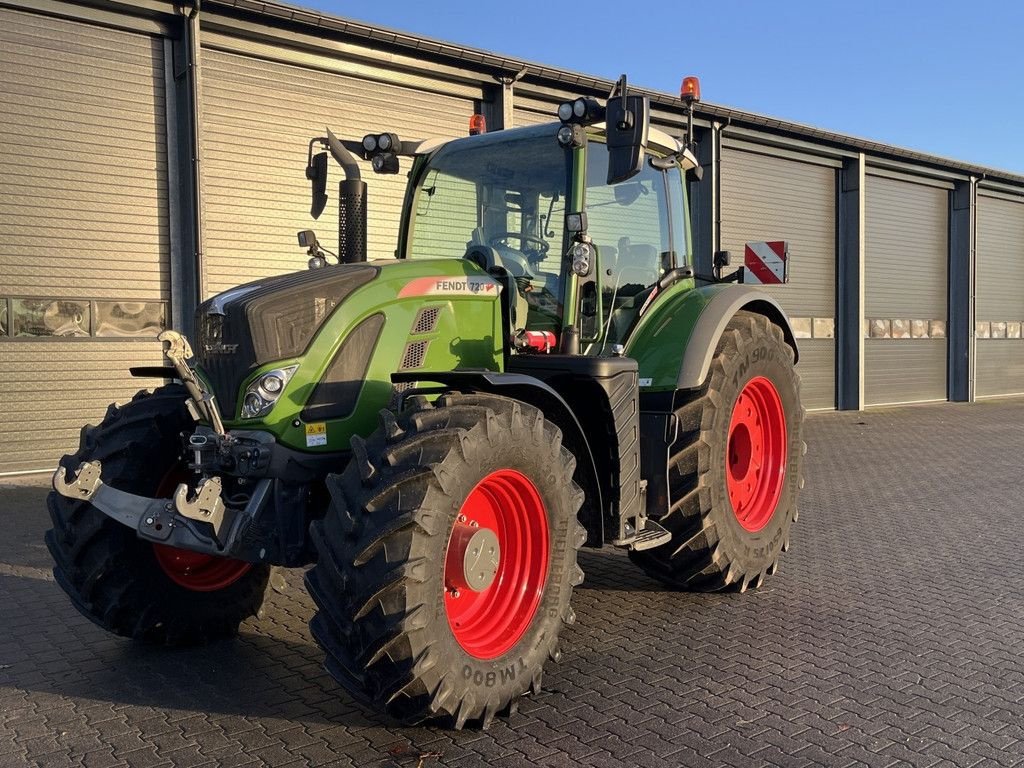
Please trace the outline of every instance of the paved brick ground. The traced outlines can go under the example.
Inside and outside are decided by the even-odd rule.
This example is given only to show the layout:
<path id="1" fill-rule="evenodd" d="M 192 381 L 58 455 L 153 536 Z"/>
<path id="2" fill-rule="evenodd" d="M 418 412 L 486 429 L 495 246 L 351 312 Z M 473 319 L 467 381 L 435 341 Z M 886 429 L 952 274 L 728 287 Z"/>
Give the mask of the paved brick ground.
<path id="1" fill-rule="evenodd" d="M 563 663 L 549 669 L 543 694 L 524 703 L 520 714 L 483 732 L 395 727 L 353 704 L 320 668 L 321 656 L 305 628 L 312 609 L 297 572 L 288 574 L 289 592 L 272 595 L 264 617 L 245 626 L 240 640 L 194 652 L 153 651 L 107 636 L 77 614 L 53 582 L 41 536 L 47 525 L 40 482 L 1 487 L 0 510 L 6 526 L 0 552 L 0 765 L 179 766 L 224 765 L 518 766 L 523 765 L 676 766 L 1024 765 L 1024 622 L 1021 463 L 1024 452 L 1024 400 L 968 406 L 946 405 L 811 416 L 808 425 L 808 479 L 793 547 L 763 591 L 741 595 L 687 595 L 664 591 L 614 551 L 583 554 L 587 580 L 574 601 L 580 621 L 565 634 Z"/>

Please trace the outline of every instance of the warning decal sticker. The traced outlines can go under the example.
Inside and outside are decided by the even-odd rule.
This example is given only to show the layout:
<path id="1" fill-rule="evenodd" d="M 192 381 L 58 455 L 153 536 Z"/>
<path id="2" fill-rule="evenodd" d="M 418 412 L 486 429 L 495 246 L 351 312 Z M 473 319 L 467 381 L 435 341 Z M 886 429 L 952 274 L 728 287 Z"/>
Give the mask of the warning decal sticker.
<path id="1" fill-rule="evenodd" d="M 327 442 L 326 427 L 326 422 L 310 423 L 305 425 L 306 445 L 308 447 L 326 446 Z"/>

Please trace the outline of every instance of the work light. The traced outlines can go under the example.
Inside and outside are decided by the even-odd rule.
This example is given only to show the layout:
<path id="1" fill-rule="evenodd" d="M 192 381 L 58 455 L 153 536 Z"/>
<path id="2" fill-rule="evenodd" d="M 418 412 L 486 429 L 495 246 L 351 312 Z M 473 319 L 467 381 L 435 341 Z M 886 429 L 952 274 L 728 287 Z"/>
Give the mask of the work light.
<path id="1" fill-rule="evenodd" d="M 558 109 L 558 117 L 564 123 L 575 123 L 583 125 L 591 125 L 604 119 L 605 109 L 595 99 L 588 97 L 580 97 L 572 101 L 562 103 Z"/>
<path id="2" fill-rule="evenodd" d="M 585 277 L 590 273 L 591 265 L 592 247 L 586 243 L 580 242 L 573 245 L 571 250 L 572 258 L 572 270 L 574 274 L 580 277 Z"/>
<path id="3" fill-rule="evenodd" d="M 399 159 L 397 155 L 391 152 L 374 155 L 371 162 L 374 172 L 382 174 L 393 174 L 398 173 L 400 166 Z"/>
<path id="4" fill-rule="evenodd" d="M 377 136 L 377 146 L 380 151 L 387 152 L 394 151 L 400 142 L 396 134 L 390 133 L 383 133 Z"/>

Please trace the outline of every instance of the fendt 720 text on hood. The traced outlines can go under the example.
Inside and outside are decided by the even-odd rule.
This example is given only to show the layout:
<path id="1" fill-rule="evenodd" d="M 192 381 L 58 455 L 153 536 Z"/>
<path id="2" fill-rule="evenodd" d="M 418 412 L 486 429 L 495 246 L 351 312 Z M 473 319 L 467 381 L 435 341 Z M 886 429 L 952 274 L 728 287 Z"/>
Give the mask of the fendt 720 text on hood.
<path id="1" fill-rule="evenodd" d="M 328 134 L 310 141 L 306 174 L 312 184 L 314 218 L 325 209 L 329 160 L 340 164 L 338 256 L 328 256 L 310 230 L 298 235 L 310 258 L 307 270 L 240 285 L 198 306 L 193 340 L 165 330 L 167 366 L 131 370 L 170 382 L 109 410 L 100 425 L 83 428 L 78 452 L 61 460 L 48 501 L 53 527 L 46 535 L 57 581 L 84 615 L 111 633 L 146 642 L 181 645 L 230 636 L 260 608 L 273 566 L 311 566 L 304 579 L 318 610 L 310 625 L 333 677 L 355 697 L 402 720 L 486 725 L 540 687 L 543 666 L 559 659 L 559 632 L 575 620 L 569 597 L 584 576 L 576 561 L 579 547 L 618 546 L 645 572 L 676 589 L 711 590 L 756 588 L 777 566 L 795 520 L 804 449 L 794 333 L 777 301 L 716 258 L 713 275 L 696 274 L 686 188 L 700 173 L 691 136 L 696 79 L 684 80 L 682 142 L 651 125 L 648 97 L 630 91 L 623 76 L 604 105 L 588 96 L 560 105 L 556 123 L 486 133 L 475 116 L 469 137 L 411 142 L 387 132 L 347 141 Z M 396 258 L 367 260 L 366 187 L 360 161 L 387 175 L 410 163 Z"/>

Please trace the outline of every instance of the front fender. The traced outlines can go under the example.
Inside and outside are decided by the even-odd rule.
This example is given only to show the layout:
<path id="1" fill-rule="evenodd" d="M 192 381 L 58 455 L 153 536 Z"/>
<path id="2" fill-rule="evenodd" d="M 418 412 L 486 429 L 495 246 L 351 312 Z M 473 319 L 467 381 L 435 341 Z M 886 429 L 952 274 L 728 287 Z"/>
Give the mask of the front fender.
<path id="1" fill-rule="evenodd" d="M 417 371 L 392 373 L 391 380 L 395 383 L 414 383 L 437 382 L 458 391 L 495 394 L 528 403 L 540 409 L 547 419 L 559 427 L 563 435 L 563 444 L 575 454 L 580 479 L 591 505 L 592 515 L 584 514 L 579 518 L 588 531 L 587 546 L 600 547 L 604 540 L 604 528 L 605 494 L 591 447 L 585 431 L 573 409 L 559 393 L 546 383 L 532 376 L 519 373 L 462 370 L 442 371 Z"/>
<path id="2" fill-rule="evenodd" d="M 683 284 L 676 290 L 671 290 L 654 302 L 627 341 L 625 354 L 638 360 L 641 390 L 653 392 L 700 388 L 706 378 L 720 337 L 735 313 L 742 310 L 764 315 L 782 328 L 786 341 L 798 356 L 796 341 L 786 314 L 775 299 L 762 290 L 750 286 L 716 284 L 692 289 Z"/>

